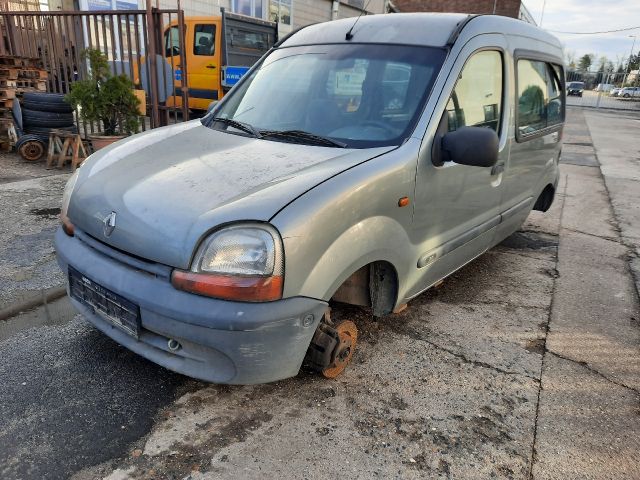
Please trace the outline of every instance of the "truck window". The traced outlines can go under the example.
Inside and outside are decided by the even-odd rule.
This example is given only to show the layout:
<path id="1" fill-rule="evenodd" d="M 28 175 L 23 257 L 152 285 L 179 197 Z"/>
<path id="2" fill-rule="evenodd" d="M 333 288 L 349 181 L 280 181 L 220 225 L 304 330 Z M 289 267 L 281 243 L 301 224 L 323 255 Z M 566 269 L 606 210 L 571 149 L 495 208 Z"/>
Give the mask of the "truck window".
<path id="1" fill-rule="evenodd" d="M 269 46 L 269 34 L 265 32 L 259 32 L 243 30 L 235 28 L 231 30 L 231 37 L 230 42 L 233 47 L 264 51 L 268 50 Z"/>
<path id="2" fill-rule="evenodd" d="M 558 77 L 552 65 L 542 61 L 523 59 L 517 61 L 517 90 L 518 98 L 517 107 L 518 111 L 517 118 L 517 130 L 520 135 L 530 135 L 551 126 L 561 123 L 563 119 L 563 110 L 564 97 Z"/>
<path id="3" fill-rule="evenodd" d="M 502 55 L 497 51 L 483 51 L 472 56 L 465 65 L 462 71 L 446 108 L 448 116 L 448 125 L 449 131 L 454 131 L 464 126 L 476 126 L 490 128 L 498 132 L 500 123 L 502 102 L 503 68 Z"/>
<path id="4" fill-rule="evenodd" d="M 209 24 L 195 24 L 193 52 L 195 55 L 210 56 L 214 55 L 215 51 L 215 25 Z"/>
<path id="5" fill-rule="evenodd" d="M 165 48 L 165 57 L 180 56 L 180 49 L 179 26 L 173 26 L 165 30 L 165 36 L 164 40 Z"/>

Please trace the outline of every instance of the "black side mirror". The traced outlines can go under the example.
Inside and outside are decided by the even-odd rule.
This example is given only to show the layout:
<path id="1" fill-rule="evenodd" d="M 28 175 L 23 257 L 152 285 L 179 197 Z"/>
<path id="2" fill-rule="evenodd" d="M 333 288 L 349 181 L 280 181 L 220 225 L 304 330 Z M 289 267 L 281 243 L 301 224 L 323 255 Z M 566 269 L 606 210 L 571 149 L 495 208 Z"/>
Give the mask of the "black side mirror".
<path id="1" fill-rule="evenodd" d="M 495 165 L 498 159 L 499 141 L 498 135 L 493 129 L 482 127 L 462 127 L 457 130 L 444 135 L 441 140 L 441 152 L 443 161 L 452 161 L 459 164 L 472 166 L 485 167 L 491 167 Z"/>

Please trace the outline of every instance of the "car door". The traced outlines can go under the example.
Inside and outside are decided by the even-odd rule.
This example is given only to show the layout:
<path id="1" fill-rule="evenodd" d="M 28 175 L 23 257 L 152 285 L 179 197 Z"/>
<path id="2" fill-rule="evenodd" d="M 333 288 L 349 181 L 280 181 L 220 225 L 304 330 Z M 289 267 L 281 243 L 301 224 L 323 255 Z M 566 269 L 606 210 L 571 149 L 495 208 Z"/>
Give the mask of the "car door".
<path id="1" fill-rule="evenodd" d="M 502 182 L 502 170 L 509 154 L 505 118 L 510 112 L 505 104 L 508 81 L 506 74 L 506 44 L 503 35 L 480 35 L 467 43 L 456 59 L 432 120 L 439 123 L 431 145 L 440 141 L 442 135 L 465 126 L 492 128 L 500 135 L 499 159 L 495 167 L 467 166 L 448 162 L 438 165 L 432 148 L 424 149 L 419 159 L 416 183 L 414 213 L 414 237 L 420 242 L 417 263 L 419 279 L 416 283 L 415 295 L 484 252 L 490 245 L 499 219 Z"/>
<path id="2" fill-rule="evenodd" d="M 510 234 L 523 222 L 544 186 L 543 181 L 548 170 L 557 161 L 560 147 L 560 137 L 564 116 L 564 98 L 560 79 L 562 75 L 561 68 L 541 58 L 532 58 L 520 55 L 516 52 L 515 64 L 516 82 L 515 94 L 516 122 L 515 140 L 511 146 L 511 151 L 504 179 L 504 194 L 503 201 L 504 207 L 503 224 L 500 228 L 504 236 Z"/>
<path id="3" fill-rule="evenodd" d="M 205 110 L 212 101 L 221 98 L 220 83 L 220 68 L 219 35 L 217 22 L 212 18 L 211 20 L 197 20 L 192 24 L 193 34 L 190 38 L 192 43 L 188 46 L 187 63 L 188 67 L 187 76 L 189 91 L 189 108 Z"/>

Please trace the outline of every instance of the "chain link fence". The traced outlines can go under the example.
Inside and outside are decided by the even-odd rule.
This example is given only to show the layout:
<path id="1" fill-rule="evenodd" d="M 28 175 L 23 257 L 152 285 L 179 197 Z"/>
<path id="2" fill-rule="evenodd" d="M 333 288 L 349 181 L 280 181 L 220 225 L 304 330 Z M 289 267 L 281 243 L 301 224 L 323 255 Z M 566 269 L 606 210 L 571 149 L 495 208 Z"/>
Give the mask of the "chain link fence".
<path id="1" fill-rule="evenodd" d="M 614 73 L 573 71 L 568 70 L 566 74 L 567 106 L 576 106 L 628 110 L 640 110 L 640 80 L 637 69 L 629 72 Z"/>

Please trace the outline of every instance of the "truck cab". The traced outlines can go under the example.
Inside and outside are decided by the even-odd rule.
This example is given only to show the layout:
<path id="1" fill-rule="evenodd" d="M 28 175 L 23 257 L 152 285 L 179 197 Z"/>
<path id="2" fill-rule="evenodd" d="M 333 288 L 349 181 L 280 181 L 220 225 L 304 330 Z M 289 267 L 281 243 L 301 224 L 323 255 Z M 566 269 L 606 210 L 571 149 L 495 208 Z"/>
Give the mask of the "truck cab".
<path id="1" fill-rule="evenodd" d="M 175 96 L 168 97 L 167 106 L 182 106 L 182 76 L 186 74 L 186 80 L 189 108 L 195 110 L 206 110 L 211 102 L 220 99 L 277 40 L 276 24 L 251 17 L 223 12 L 221 16 L 208 16 L 186 17 L 183 26 L 184 41 L 180 42 L 180 28 L 177 21 L 171 22 L 164 31 L 163 55 L 172 68 L 175 91 Z M 182 57 L 186 62 L 186 66 L 181 63 Z M 185 53 L 181 57 L 182 45 Z"/>

